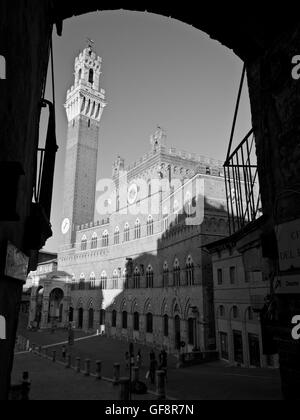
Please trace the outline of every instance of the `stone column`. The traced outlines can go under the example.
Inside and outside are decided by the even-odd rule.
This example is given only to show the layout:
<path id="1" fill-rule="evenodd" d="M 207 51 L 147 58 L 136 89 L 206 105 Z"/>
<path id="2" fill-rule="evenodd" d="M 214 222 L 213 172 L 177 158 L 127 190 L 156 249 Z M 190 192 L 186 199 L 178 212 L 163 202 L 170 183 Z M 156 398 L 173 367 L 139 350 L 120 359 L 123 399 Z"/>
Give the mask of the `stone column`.
<path id="1" fill-rule="evenodd" d="M 97 308 L 94 312 L 94 329 L 99 330 L 100 333 L 100 310 L 98 309 Z"/>
<path id="2" fill-rule="evenodd" d="M 89 328 L 88 327 L 89 318 L 88 320 L 89 314 L 88 310 L 84 309 L 83 314 L 83 329 L 84 331 L 88 331 Z"/>
<path id="3" fill-rule="evenodd" d="M 48 326 L 49 305 L 49 296 L 45 296 L 45 294 L 43 298 L 42 310 L 42 314 L 40 328 L 42 329 L 46 329 Z"/>

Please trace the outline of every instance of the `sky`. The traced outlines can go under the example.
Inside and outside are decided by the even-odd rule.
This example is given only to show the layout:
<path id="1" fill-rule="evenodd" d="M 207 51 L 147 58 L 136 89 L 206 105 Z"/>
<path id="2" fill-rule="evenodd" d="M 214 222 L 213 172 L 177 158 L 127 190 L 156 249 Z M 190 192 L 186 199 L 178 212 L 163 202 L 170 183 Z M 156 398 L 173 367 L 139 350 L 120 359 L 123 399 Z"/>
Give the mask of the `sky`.
<path id="1" fill-rule="evenodd" d="M 47 242 L 44 250 L 58 252 L 62 214 L 63 186 L 63 176 L 67 127 L 67 121 L 64 106 L 67 91 L 74 83 L 74 59 L 87 45 L 87 38 L 93 39 L 95 52 L 103 58 L 101 81 L 101 87 L 106 90 L 107 106 L 102 114 L 99 142 L 98 169 L 97 179 L 111 177 L 113 160 L 119 155 L 125 159 L 125 164 L 129 164 L 138 159 L 150 150 L 150 137 L 159 125 L 166 131 L 168 146 L 218 159 L 224 161 L 226 156 L 243 63 L 234 53 L 204 33 L 193 27 L 177 20 L 148 13 L 120 11 L 112 12 L 97 12 L 66 20 L 62 37 L 53 36 L 57 133 L 58 150 L 56 166 L 51 221 L 54 234 Z M 235 139 L 236 146 L 251 128 L 251 117 L 247 85 L 245 84 L 240 107 Z M 46 114 L 41 119 L 40 144 L 44 142 Z M 48 74 L 46 98 L 52 100 L 51 79 Z"/>

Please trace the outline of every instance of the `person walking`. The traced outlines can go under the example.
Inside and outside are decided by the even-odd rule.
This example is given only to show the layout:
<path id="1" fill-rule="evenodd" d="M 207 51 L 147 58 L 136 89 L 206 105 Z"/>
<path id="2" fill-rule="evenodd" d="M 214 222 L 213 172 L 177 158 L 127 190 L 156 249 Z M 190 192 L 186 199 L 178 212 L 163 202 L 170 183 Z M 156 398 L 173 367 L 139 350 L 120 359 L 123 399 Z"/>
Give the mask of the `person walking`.
<path id="1" fill-rule="evenodd" d="M 155 354 L 153 350 L 151 350 L 150 355 L 150 369 L 149 367 L 150 378 L 151 384 L 155 384 L 155 376 L 157 368 L 157 362 Z"/>
<path id="2" fill-rule="evenodd" d="M 136 361 L 137 367 L 141 368 L 142 363 L 142 359 L 141 350 L 138 350 L 137 356 L 136 357 Z"/>
<path id="3" fill-rule="evenodd" d="M 167 382 L 167 373 L 168 361 L 168 357 L 167 353 L 165 349 L 164 348 L 161 352 L 161 364 L 160 369 L 164 371 L 165 373 L 165 378 Z"/>
<path id="4" fill-rule="evenodd" d="M 62 358 L 65 362 L 66 358 L 66 349 L 65 345 L 63 345 L 62 350 Z"/>

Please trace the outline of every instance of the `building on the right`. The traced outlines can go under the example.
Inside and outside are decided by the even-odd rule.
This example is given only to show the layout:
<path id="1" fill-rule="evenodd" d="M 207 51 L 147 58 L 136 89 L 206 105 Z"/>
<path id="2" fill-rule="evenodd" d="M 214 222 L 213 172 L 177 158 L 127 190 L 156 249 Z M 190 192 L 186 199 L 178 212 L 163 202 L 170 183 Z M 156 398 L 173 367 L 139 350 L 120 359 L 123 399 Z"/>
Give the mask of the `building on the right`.
<path id="1" fill-rule="evenodd" d="M 261 237 L 264 218 L 261 217 L 248 225 L 243 229 L 224 239 L 204 246 L 212 256 L 214 287 L 214 298 L 216 329 L 216 340 L 220 358 L 235 366 L 250 367 L 278 367 L 278 356 L 274 354 L 264 354 L 264 338 L 261 325 L 261 314 L 265 307 L 267 299 L 270 294 L 270 262 L 264 255 Z"/>

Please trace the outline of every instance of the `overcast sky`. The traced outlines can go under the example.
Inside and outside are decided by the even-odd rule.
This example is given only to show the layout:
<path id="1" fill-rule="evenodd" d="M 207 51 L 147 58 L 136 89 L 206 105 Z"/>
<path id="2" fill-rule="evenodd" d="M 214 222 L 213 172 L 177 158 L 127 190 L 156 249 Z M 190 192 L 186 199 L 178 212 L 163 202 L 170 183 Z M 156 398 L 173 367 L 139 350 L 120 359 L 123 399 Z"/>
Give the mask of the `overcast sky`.
<path id="1" fill-rule="evenodd" d="M 55 83 L 57 116 L 57 136 L 59 147 L 57 159 L 52 214 L 54 237 L 47 242 L 45 249 L 57 252 L 62 214 L 62 180 L 64 165 L 67 123 L 64 106 L 67 91 L 74 82 L 74 59 L 86 45 L 86 38 L 90 36 L 95 42 L 95 50 L 103 59 L 101 85 L 106 91 L 108 105 L 102 115 L 99 143 L 98 177 L 111 177 L 113 160 L 119 155 L 125 158 L 127 165 L 150 150 L 149 136 L 154 133 L 158 124 L 166 130 L 168 145 L 190 152 L 224 160 L 226 155 L 239 83 L 243 64 L 232 52 L 197 29 L 176 20 L 147 13 L 121 12 L 103 12 L 88 14 L 65 21 L 63 37 L 54 36 Z M 245 85 L 236 134 L 236 145 L 251 128 L 251 120 L 248 93 Z M 47 97 L 51 99 L 50 89 L 52 85 L 48 77 Z"/>

